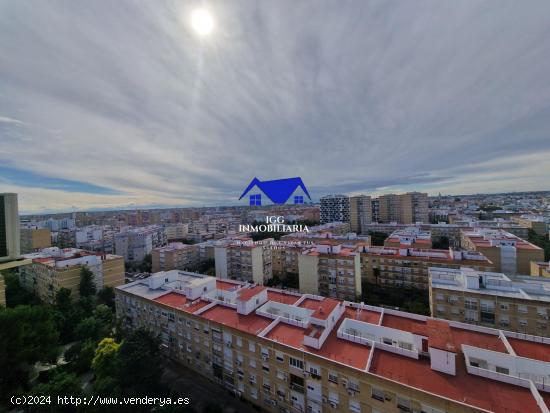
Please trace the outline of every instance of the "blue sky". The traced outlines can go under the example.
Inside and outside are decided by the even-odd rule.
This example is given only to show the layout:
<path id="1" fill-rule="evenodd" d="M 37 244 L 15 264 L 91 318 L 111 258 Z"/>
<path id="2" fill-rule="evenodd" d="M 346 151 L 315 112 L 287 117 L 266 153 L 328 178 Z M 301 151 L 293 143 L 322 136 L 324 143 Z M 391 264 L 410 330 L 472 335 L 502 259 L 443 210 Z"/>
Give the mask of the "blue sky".
<path id="1" fill-rule="evenodd" d="M 20 193 L 20 210 L 30 212 L 158 205 L 217 205 L 234 203 L 251 178 L 270 179 L 301 176 L 315 198 L 333 192 L 374 194 L 415 190 L 446 194 L 550 189 L 550 1 L 464 0 L 459 2 L 423 1 L 201 1 L 93 1 L 55 0 L 48 2 L 0 0 L 0 129 L 0 190 Z M 207 8 L 214 17 L 214 32 L 202 38 L 190 29 L 190 14 L 198 7 Z"/>

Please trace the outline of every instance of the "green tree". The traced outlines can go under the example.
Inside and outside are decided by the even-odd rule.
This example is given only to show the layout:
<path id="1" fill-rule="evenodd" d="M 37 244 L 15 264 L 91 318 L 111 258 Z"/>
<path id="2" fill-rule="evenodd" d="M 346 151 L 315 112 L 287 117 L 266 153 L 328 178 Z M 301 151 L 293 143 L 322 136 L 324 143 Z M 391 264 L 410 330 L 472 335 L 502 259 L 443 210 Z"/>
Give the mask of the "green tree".
<path id="1" fill-rule="evenodd" d="M 152 255 L 150 254 L 146 254 L 142 262 L 139 264 L 138 269 L 141 272 L 151 272 L 152 268 Z"/>
<path id="2" fill-rule="evenodd" d="M 95 342 L 91 340 L 88 340 L 84 342 L 77 342 L 66 351 L 65 356 L 66 361 L 69 362 L 69 366 L 70 370 L 78 374 L 85 373 L 91 369 L 91 364 L 95 354 L 96 346 Z"/>
<path id="3" fill-rule="evenodd" d="M 80 278 L 79 289 L 80 297 L 84 298 L 85 297 L 89 297 L 95 295 L 96 291 L 96 286 L 94 282 L 94 275 L 87 266 L 82 266 L 80 274 Z"/>
<path id="4" fill-rule="evenodd" d="M 95 354 L 92 361 L 92 368 L 98 380 L 112 378 L 116 375 L 118 366 L 117 363 L 117 356 L 121 345 L 112 338 L 103 338 L 98 345 L 95 351 Z"/>
<path id="5" fill-rule="evenodd" d="M 20 285 L 19 279 L 17 273 L 13 271 L 4 271 L 0 276 L 4 276 L 5 287 L 6 303 L 6 307 L 15 307 L 19 305 L 35 305 L 40 304 L 39 298 L 33 293 L 27 290 Z"/>
<path id="6" fill-rule="evenodd" d="M 139 329 L 131 332 L 121 345 L 118 352 L 118 381 L 125 394 L 141 396 L 159 394 L 161 389 L 160 384 L 160 379 L 162 374 L 162 370 L 161 366 L 162 362 L 159 346 L 159 340 L 152 336 L 151 333 L 143 329 Z"/>
<path id="7" fill-rule="evenodd" d="M 51 311 L 41 306 L 17 306 L 19 307 L 0 310 L 0 396 L 5 397 L 19 389 L 24 389 L 28 383 L 28 367 L 38 361 L 54 361 L 57 355 L 57 345 L 58 335 Z"/>
<path id="8" fill-rule="evenodd" d="M 29 394 L 35 396 L 49 396 L 52 400 L 52 405 L 47 404 L 43 405 L 38 404 L 27 406 L 26 411 L 33 412 L 49 412 L 53 413 L 62 412 L 73 412 L 76 410 L 74 406 L 69 405 L 65 406 L 57 404 L 57 396 L 70 396 L 79 397 L 82 393 L 80 382 L 78 378 L 75 374 L 64 371 L 57 367 L 51 374 L 51 376 L 47 383 L 42 383 L 38 384 L 32 388 Z"/>
<path id="9" fill-rule="evenodd" d="M 97 296 L 97 300 L 99 304 L 104 304 L 111 308 L 113 311 L 115 308 L 115 297 L 114 288 L 109 286 L 105 286 L 98 292 Z"/>

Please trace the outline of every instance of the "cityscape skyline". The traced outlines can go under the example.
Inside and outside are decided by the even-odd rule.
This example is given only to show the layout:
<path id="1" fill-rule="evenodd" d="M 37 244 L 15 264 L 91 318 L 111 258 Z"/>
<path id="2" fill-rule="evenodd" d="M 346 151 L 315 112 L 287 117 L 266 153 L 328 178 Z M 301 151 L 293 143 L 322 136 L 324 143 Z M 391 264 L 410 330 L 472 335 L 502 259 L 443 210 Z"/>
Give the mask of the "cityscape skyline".
<path id="1" fill-rule="evenodd" d="M 550 44 L 546 41 L 550 24 L 550 4 L 532 1 L 529 6 L 492 1 L 483 3 L 389 3 L 341 4 L 319 8 L 313 3 L 294 4 L 278 3 L 254 5 L 248 2 L 207 2 L 215 24 L 208 37 L 197 37 L 186 18 L 195 5 L 155 2 L 155 6 L 117 1 L 117 5 L 33 4 L 4 1 L 0 15 L 0 54 L 11 57 L 0 62 L 0 140 L 0 192 L 19 192 L 22 213 L 41 213 L 74 210 L 223 205 L 230 203 L 254 175 L 266 180 L 301 175 L 316 200 L 329 193 L 375 194 L 413 191 L 449 194 L 492 193 L 548 189 L 549 153 Z"/>

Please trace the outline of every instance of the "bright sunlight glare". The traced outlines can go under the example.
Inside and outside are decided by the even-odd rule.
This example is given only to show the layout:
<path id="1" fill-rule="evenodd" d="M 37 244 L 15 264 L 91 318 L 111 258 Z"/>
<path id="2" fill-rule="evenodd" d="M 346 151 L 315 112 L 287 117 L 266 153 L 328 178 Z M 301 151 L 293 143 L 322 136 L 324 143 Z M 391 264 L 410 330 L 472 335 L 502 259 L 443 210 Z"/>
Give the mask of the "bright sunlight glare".
<path id="1" fill-rule="evenodd" d="M 212 16 L 208 10 L 204 9 L 197 9 L 192 12 L 191 17 L 191 25 L 193 29 L 198 35 L 205 36 L 211 33 L 213 29 L 214 23 Z"/>

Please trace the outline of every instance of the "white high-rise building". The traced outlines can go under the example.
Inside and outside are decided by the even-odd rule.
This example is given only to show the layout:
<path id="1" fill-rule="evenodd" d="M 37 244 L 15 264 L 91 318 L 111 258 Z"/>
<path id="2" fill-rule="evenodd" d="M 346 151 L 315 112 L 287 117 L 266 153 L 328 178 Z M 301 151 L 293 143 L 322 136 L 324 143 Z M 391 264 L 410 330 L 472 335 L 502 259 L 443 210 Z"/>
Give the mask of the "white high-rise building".
<path id="1" fill-rule="evenodd" d="M 18 212 L 18 201 L 17 194 L 13 193 L 2 193 L 0 196 L 0 262 L 10 261 L 20 258 L 20 228 Z"/>

